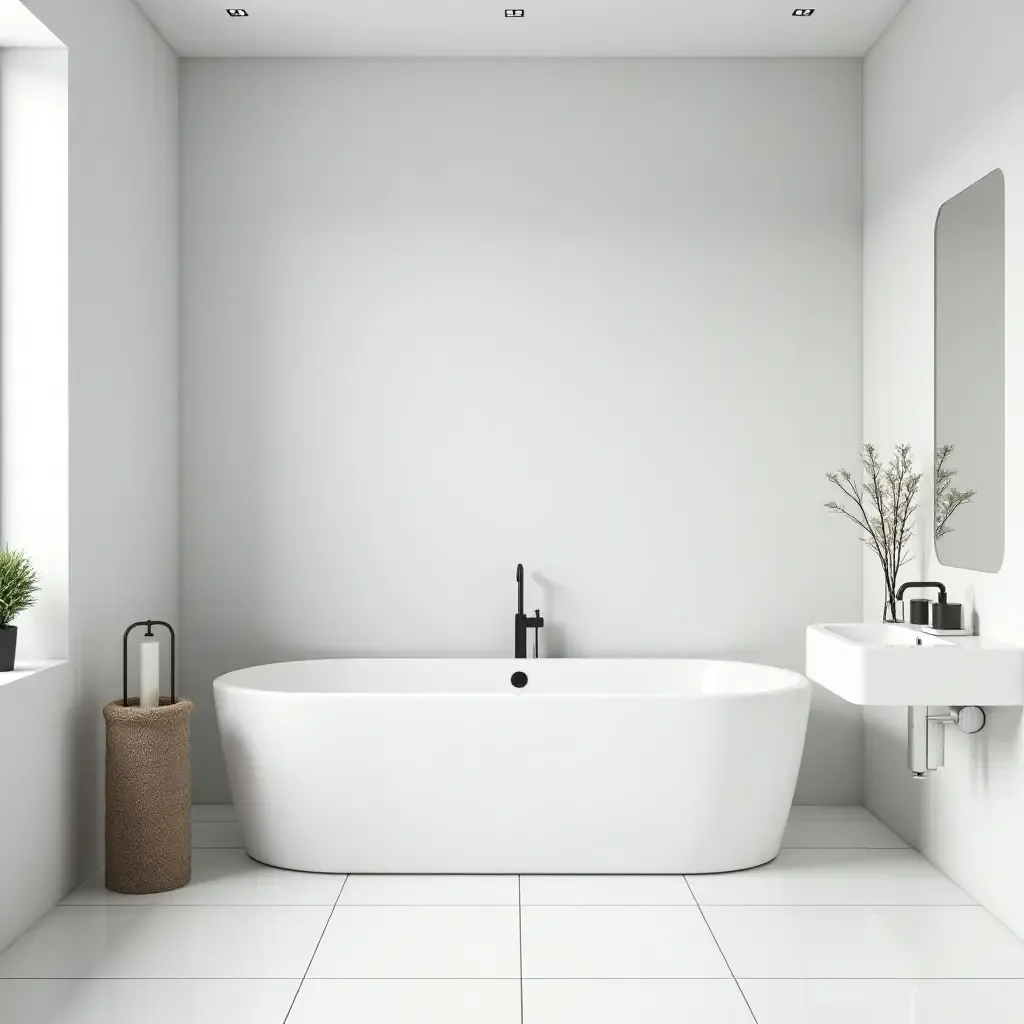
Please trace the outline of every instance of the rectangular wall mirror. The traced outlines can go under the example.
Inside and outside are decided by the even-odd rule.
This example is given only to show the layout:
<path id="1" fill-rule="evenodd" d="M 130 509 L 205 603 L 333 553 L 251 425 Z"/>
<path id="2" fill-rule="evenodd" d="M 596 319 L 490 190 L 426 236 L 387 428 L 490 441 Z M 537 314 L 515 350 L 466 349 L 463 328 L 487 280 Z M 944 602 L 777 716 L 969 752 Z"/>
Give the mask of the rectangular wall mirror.
<path id="1" fill-rule="evenodd" d="M 935 233 L 935 440 L 936 446 L 935 535 L 937 556 L 941 564 L 995 573 L 1002 567 L 1005 535 L 1005 187 L 1002 170 L 995 170 L 946 202 L 939 210 Z"/>

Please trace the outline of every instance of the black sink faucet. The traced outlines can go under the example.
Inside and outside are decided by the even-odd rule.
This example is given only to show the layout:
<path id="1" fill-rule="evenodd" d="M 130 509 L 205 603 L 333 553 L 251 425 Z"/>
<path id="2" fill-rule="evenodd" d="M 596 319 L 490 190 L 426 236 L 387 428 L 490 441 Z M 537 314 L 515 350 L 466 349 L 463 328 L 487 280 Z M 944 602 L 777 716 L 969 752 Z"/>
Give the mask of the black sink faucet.
<path id="1" fill-rule="evenodd" d="M 896 600 L 901 603 L 901 619 L 902 617 L 902 605 L 904 593 L 910 588 L 938 588 L 938 604 L 944 606 L 943 612 L 938 613 L 940 620 L 944 617 L 948 599 L 945 585 L 940 582 L 921 582 L 908 582 L 901 585 L 896 594 Z M 923 600 L 913 600 L 911 604 L 911 617 L 910 621 L 912 625 L 929 625 L 928 603 Z M 935 617 L 934 611 L 932 617 Z"/>
<path id="2" fill-rule="evenodd" d="M 931 604 L 930 615 L 930 625 L 933 630 L 963 633 L 963 608 L 961 604 L 949 602 L 945 586 L 939 582 L 910 582 L 902 585 L 896 594 L 897 600 L 902 601 L 904 592 L 909 588 L 919 587 L 928 588 L 937 588 L 939 592 L 937 600 Z M 911 624 L 927 626 L 929 622 L 927 601 L 914 599 L 911 603 Z"/>
<path id="3" fill-rule="evenodd" d="M 531 628 L 535 629 L 534 648 L 534 657 L 539 657 L 539 629 L 545 625 L 538 608 L 533 618 L 527 617 L 524 613 L 524 572 L 522 564 L 517 564 L 516 579 L 518 587 L 518 597 L 517 612 L 515 618 L 515 658 L 527 658 L 527 630 Z"/>
<path id="4" fill-rule="evenodd" d="M 901 585 L 898 590 L 896 596 L 896 600 L 901 601 L 906 590 L 913 588 L 937 588 L 939 592 L 939 601 L 944 603 L 947 599 L 947 594 L 945 585 L 940 582 L 908 582 Z"/>

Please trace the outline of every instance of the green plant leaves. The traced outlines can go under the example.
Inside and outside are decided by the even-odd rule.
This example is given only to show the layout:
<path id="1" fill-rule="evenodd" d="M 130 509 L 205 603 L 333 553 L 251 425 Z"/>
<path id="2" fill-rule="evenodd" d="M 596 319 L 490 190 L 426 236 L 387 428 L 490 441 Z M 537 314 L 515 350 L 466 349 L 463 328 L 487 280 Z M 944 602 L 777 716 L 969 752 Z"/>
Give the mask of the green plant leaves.
<path id="1" fill-rule="evenodd" d="M 0 551 L 0 627 L 7 627 L 18 614 L 35 604 L 36 600 L 35 596 L 39 589 L 37 573 L 30 560 L 23 551 L 10 549 L 5 545 Z"/>

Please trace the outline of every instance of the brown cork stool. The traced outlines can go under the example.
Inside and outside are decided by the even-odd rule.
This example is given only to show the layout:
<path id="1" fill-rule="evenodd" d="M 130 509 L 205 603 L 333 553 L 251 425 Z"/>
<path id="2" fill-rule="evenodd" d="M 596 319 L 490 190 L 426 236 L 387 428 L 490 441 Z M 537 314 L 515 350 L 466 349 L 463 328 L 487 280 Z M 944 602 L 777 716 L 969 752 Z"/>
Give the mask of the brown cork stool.
<path id="1" fill-rule="evenodd" d="M 190 716 L 194 706 L 191 701 L 175 699 L 175 635 L 168 623 L 152 620 L 132 624 L 124 634 L 124 699 L 107 704 L 103 712 L 106 725 L 106 849 L 105 888 L 126 894 L 147 894 L 177 889 L 189 883 L 191 874 Z M 161 697 L 159 707 L 141 709 L 139 698 L 127 698 L 127 646 L 129 633 L 139 625 L 147 626 L 147 636 L 152 636 L 152 625 L 165 626 L 171 635 L 171 698 Z"/>

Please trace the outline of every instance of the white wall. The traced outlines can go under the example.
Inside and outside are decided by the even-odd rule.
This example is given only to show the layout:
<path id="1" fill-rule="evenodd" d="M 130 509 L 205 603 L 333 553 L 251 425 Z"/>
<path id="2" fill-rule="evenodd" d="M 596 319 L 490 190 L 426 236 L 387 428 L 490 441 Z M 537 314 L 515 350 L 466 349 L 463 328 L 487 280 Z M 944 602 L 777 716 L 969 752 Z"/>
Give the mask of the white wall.
<path id="1" fill-rule="evenodd" d="M 103 705 L 120 693 L 120 636 L 128 622 L 140 617 L 178 618 L 178 255 L 177 176 L 178 96 L 177 59 L 131 0 L 28 0 L 27 5 L 69 48 L 70 189 L 69 324 L 70 657 L 73 671 L 75 729 L 64 739 L 71 744 L 77 790 L 72 804 L 77 878 L 92 870 L 99 861 L 102 833 Z"/>
<path id="2" fill-rule="evenodd" d="M 0 542 L 28 551 L 41 578 L 37 604 L 17 618 L 19 662 L 67 658 L 69 597 L 68 426 L 68 57 L 65 49 L 24 48 L 0 50 L 0 374 Z"/>
<path id="3" fill-rule="evenodd" d="M 802 666 L 806 622 L 858 614 L 858 541 L 823 512 L 824 471 L 854 458 L 861 434 L 861 68 L 857 61 L 185 61 L 183 65 L 183 597 L 187 679 L 199 707 L 194 733 L 197 797 L 226 799 L 209 682 L 226 669 L 285 658 L 351 654 L 497 655 L 511 653 L 516 562 L 528 569 L 527 605 L 544 610 L 547 655 L 715 655 Z M 859 713 L 819 694 L 799 799 L 860 802 L 861 744 Z"/>
<path id="4" fill-rule="evenodd" d="M 909 5 L 868 57 L 865 69 L 865 436 L 881 444 L 904 438 L 926 453 L 932 445 L 933 315 L 933 228 L 941 203 L 998 166 L 1005 171 L 1007 198 L 1006 266 L 1007 522 L 1006 554 L 1002 569 L 996 576 L 941 566 L 936 561 L 925 516 L 922 533 L 930 538 L 911 574 L 945 581 L 954 599 L 974 607 L 981 631 L 993 637 L 1024 644 L 1024 533 L 1017 527 L 1024 502 L 1024 292 L 1016 285 L 1024 273 L 1024 68 L 1020 56 L 1024 7 L 1015 0 L 934 0 Z M 866 797 L 868 805 L 982 903 L 1024 936 L 1024 775 L 1020 709 L 990 710 L 987 729 L 974 738 L 948 731 L 946 767 L 923 783 L 912 781 L 905 767 L 905 712 L 871 709 L 866 715 Z M 877 619 L 878 569 L 865 562 L 865 616 Z"/>

